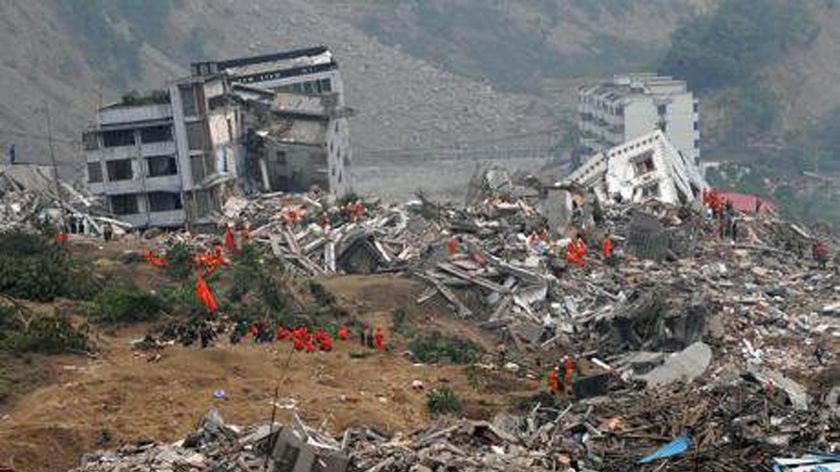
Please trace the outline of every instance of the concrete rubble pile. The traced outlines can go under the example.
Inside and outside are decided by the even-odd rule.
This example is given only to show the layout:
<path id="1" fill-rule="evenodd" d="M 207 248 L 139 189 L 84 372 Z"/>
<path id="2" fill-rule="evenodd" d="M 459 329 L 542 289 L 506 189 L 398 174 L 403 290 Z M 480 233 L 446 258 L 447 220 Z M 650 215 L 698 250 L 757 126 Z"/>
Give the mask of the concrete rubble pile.
<path id="1" fill-rule="evenodd" d="M 62 181 L 58 182 L 58 190 L 51 167 L 31 165 L 0 165 L 0 231 L 24 229 L 33 230 L 35 225 L 47 222 L 57 223 L 64 219 L 68 231 L 89 234 L 101 234 L 104 223 L 111 223 L 116 233 L 131 229 L 130 225 L 111 217 L 102 201 Z"/>
<path id="2" fill-rule="evenodd" d="M 466 207 L 432 202 L 420 194 L 417 201 L 393 207 L 369 202 L 350 219 L 345 208 L 314 195 L 274 195 L 228 201 L 222 223 L 252 224 L 252 240 L 290 262 L 301 275 L 401 271 L 425 281 L 428 289 L 417 298 L 418 305 L 437 304 L 495 333 L 523 359 L 544 359 L 556 365 L 563 352 L 575 360 L 567 406 L 540 400 L 522 415 L 500 414 L 492 422 L 459 420 L 407 435 L 364 428 L 346 432 L 340 443 L 324 437 L 313 441 L 337 468 L 370 472 L 508 471 L 627 471 L 649 463 L 670 471 L 793 470 L 808 472 L 836 462 L 840 443 L 840 385 L 837 371 L 840 333 L 840 277 L 835 263 L 821 269 L 809 253 L 816 240 L 832 239 L 768 214 L 738 214 L 738 238 L 723 238 L 698 202 L 680 206 L 648 198 L 596 209 L 585 194 L 577 195 L 565 225 L 546 228 L 548 217 L 539 211 L 547 192 L 536 182 L 494 170 L 475 174 Z M 235 442 L 216 441 L 206 452 L 185 445 L 151 446 L 144 451 L 91 457 L 80 471 L 117 470 L 100 464 L 133 464 L 130 453 L 144 456 L 136 464 L 162 456 L 169 461 L 160 470 L 254 471 L 259 451 L 273 451 L 269 458 L 276 465 L 285 457 L 262 426 L 263 436 L 237 429 Z M 565 246 L 579 234 L 589 247 L 583 266 L 565 260 Z M 601 256 L 601 243 L 608 238 L 614 245 L 612 257 Z M 316 434 L 297 422 L 290 431 L 311 431 L 291 436 L 311 438 Z M 523 377 L 541 369 L 537 363 L 516 370 Z M 288 224 L 290 210 L 300 215 L 297 224 Z M 268 470 L 314 470 L 287 465 Z"/>
<path id="3" fill-rule="evenodd" d="M 253 425 L 243 428 L 225 423 L 218 410 L 212 409 L 205 414 L 195 432 L 170 445 L 150 440 L 137 441 L 123 446 L 115 451 L 98 451 L 84 456 L 79 467 L 71 472 L 142 471 L 182 471 L 245 472 L 280 471 L 307 472 L 311 470 L 320 470 L 326 472 L 343 472 L 347 467 L 349 460 L 343 445 L 329 436 L 307 426 L 296 415 L 290 425 L 267 422 Z"/>
<path id="4" fill-rule="evenodd" d="M 223 217 L 219 219 L 220 224 L 249 225 L 253 229 L 251 233 L 253 240 L 266 246 L 277 256 L 291 263 L 292 269 L 300 275 L 315 276 L 337 273 L 368 273 L 398 270 L 418 260 L 423 249 L 438 237 L 439 226 L 416 213 L 416 202 L 403 205 L 384 206 L 376 202 L 371 203 L 355 202 L 339 205 L 318 194 L 313 193 L 304 195 L 270 194 L 259 196 L 253 199 L 233 198 L 226 203 Z"/>
<path id="5" fill-rule="evenodd" d="M 382 472 L 445 470 L 451 465 L 466 471 L 496 470 L 501 471 L 617 471 L 635 470 L 654 449 L 651 444 L 664 443 L 679 435 L 685 437 L 696 453 L 670 459 L 667 470 L 688 471 L 770 470 L 760 468 L 770 464 L 773 457 L 781 452 L 828 446 L 838 442 L 838 431 L 829 427 L 825 418 L 812 411 L 790 411 L 783 401 L 767 403 L 761 395 L 762 386 L 757 380 L 735 376 L 701 388 L 685 387 L 672 392 L 659 393 L 623 391 L 595 399 L 586 399 L 563 409 L 535 406 L 530 415 L 520 416 L 499 413 L 491 422 L 461 420 L 450 426 L 436 427 L 406 436 L 398 435 L 388 438 L 373 433 L 354 435 L 351 457 L 358 470 Z M 772 422 L 775 433 L 767 436 L 767 422 Z"/>

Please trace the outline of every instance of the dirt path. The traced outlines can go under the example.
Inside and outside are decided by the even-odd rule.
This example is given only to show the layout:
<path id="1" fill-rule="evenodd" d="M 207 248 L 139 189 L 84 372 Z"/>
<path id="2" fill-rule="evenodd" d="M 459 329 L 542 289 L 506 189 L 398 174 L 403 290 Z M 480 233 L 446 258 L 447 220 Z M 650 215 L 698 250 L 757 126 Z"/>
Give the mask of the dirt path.
<path id="1" fill-rule="evenodd" d="M 535 386 L 523 381 L 518 390 L 498 394 L 473 391 L 466 380 L 463 366 L 415 365 L 396 353 L 373 354 L 360 360 L 349 355 L 362 349 L 356 342 L 337 342 L 333 353 L 292 354 L 289 368 L 284 368 L 290 355 L 289 344 L 220 346 L 204 350 L 174 346 L 166 349 L 158 362 L 150 362 L 131 351 L 130 341 L 144 334 L 142 326 L 101 337 L 102 360 L 68 357 L 50 358 L 57 365 L 57 383 L 40 388 L 21 398 L 0 422 L 0 463 L 21 471 L 62 471 L 77 465 L 81 454 L 98 448 L 97 439 L 112 437 L 110 446 L 144 437 L 171 442 L 187 434 L 207 408 L 218 406 L 228 421 L 242 425 L 269 417 L 274 388 L 279 382 L 281 403 L 295 402 L 302 417 L 315 425 L 325 421 L 333 433 L 355 425 L 374 425 L 389 430 L 411 430 L 429 422 L 425 393 L 411 390 L 411 381 L 420 380 L 429 388 L 446 384 L 458 392 L 464 400 L 483 407 L 483 411 L 505 409 L 515 399 L 532 393 Z M 401 305 L 416 313 L 415 299 L 423 287 L 411 280 L 395 277 L 343 277 L 324 283 L 371 325 L 390 326 L 390 310 Z M 220 401 L 212 398 L 215 390 L 224 390 L 227 399 Z M 289 420 L 291 410 L 281 410 L 280 421 Z M 470 337 L 484 336 L 463 324 Z"/>

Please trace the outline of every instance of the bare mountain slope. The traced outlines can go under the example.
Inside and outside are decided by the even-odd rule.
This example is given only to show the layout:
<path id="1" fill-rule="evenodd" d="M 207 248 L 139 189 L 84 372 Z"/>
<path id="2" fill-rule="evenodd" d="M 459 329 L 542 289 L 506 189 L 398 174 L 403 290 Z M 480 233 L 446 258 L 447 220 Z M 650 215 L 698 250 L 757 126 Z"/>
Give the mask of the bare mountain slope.
<path id="1" fill-rule="evenodd" d="M 0 73 L 4 78 L 0 96 L 0 145 L 17 144 L 20 161 L 47 161 L 43 104 L 48 102 L 53 112 L 60 161 L 79 162 L 78 137 L 98 105 L 112 101 L 129 88 L 151 88 L 183 73 L 190 60 L 262 53 L 323 43 L 335 50 L 348 84 L 348 102 L 359 110 L 352 129 L 359 162 L 422 158 L 426 148 L 546 147 L 562 136 L 561 124 L 573 108 L 574 61 L 592 54 L 600 59 L 617 56 L 616 45 L 627 40 L 663 48 L 670 30 L 679 19 L 696 12 L 702 0 L 632 2 L 628 0 L 550 0 L 493 3 L 473 0 L 456 2 L 463 7 L 478 7 L 477 13 L 498 15 L 500 37 L 512 44 L 482 40 L 491 24 L 472 24 L 461 38 L 436 33 L 433 22 L 448 14 L 448 2 L 419 2 L 443 9 L 424 19 L 410 8 L 417 2 L 384 2 L 380 0 L 159 0 L 146 2 L 148 14 L 126 0 L 33 0 L 0 3 Z M 506 87 L 498 70 L 515 70 L 514 77 L 531 76 L 548 87 Z M 565 70 L 559 71 L 549 59 L 554 55 L 565 57 Z M 416 46 L 425 43 L 439 47 L 443 56 Z M 508 136 L 526 136 L 513 145 Z M 519 53 L 530 58 L 524 62 L 517 59 Z M 544 75 L 557 75 L 545 82 Z"/>

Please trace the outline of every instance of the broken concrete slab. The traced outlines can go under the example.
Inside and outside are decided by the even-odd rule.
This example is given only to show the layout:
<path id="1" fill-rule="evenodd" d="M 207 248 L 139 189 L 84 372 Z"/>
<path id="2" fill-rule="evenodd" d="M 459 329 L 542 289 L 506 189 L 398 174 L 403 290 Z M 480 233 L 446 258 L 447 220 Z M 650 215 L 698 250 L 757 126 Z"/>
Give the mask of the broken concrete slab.
<path id="1" fill-rule="evenodd" d="M 696 342 L 684 350 L 668 357 L 662 365 L 645 374 L 637 377 L 646 382 L 648 388 L 660 388 L 678 382 L 688 382 L 703 374 L 708 367 L 712 359 L 712 349 L 703 342 Z"/>

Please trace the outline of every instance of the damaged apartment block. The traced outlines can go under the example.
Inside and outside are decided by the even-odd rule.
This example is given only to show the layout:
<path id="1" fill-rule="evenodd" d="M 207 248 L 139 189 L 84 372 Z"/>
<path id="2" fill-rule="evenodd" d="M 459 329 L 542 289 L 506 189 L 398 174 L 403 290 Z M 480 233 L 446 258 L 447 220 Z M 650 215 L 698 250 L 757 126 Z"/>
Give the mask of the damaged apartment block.
<path id="1" fill-rule="evenodd" d="M 599 153 L 589 159 L 580 167 L 558 184 L 563 187 L 577 187 L 592 190 L 603 204 L 639 202 L 648 199 L 654 199 L 671 204 L 686 204 L 697 200 L 707 184 L 700 171 L 692 159 L 675 148 L 662 131 L 655 131 Z"/>
<path id="2" fill-rule="evenodd" d="M 96 124 L 84 134 L 88 186 L 92 193 L 105 196 L 110 210 L 121 219 L 137 227 L 177 227 L 193 224 L 211 224 L 214 215 L 229 197 L 236 194 L 277 191 L 305 191 L 314 187 L 340 196 L 350 190 L 351 153 L 348 120 L 352 112 L 344 106 L 343 85 L 337 64 L 328 48 L 318 47 L 264 56 L 193 64 L 191 76 L 172 82 L 167 89 L 144 97 L 126 96 L 122 102 L 99 109 Z"/>

